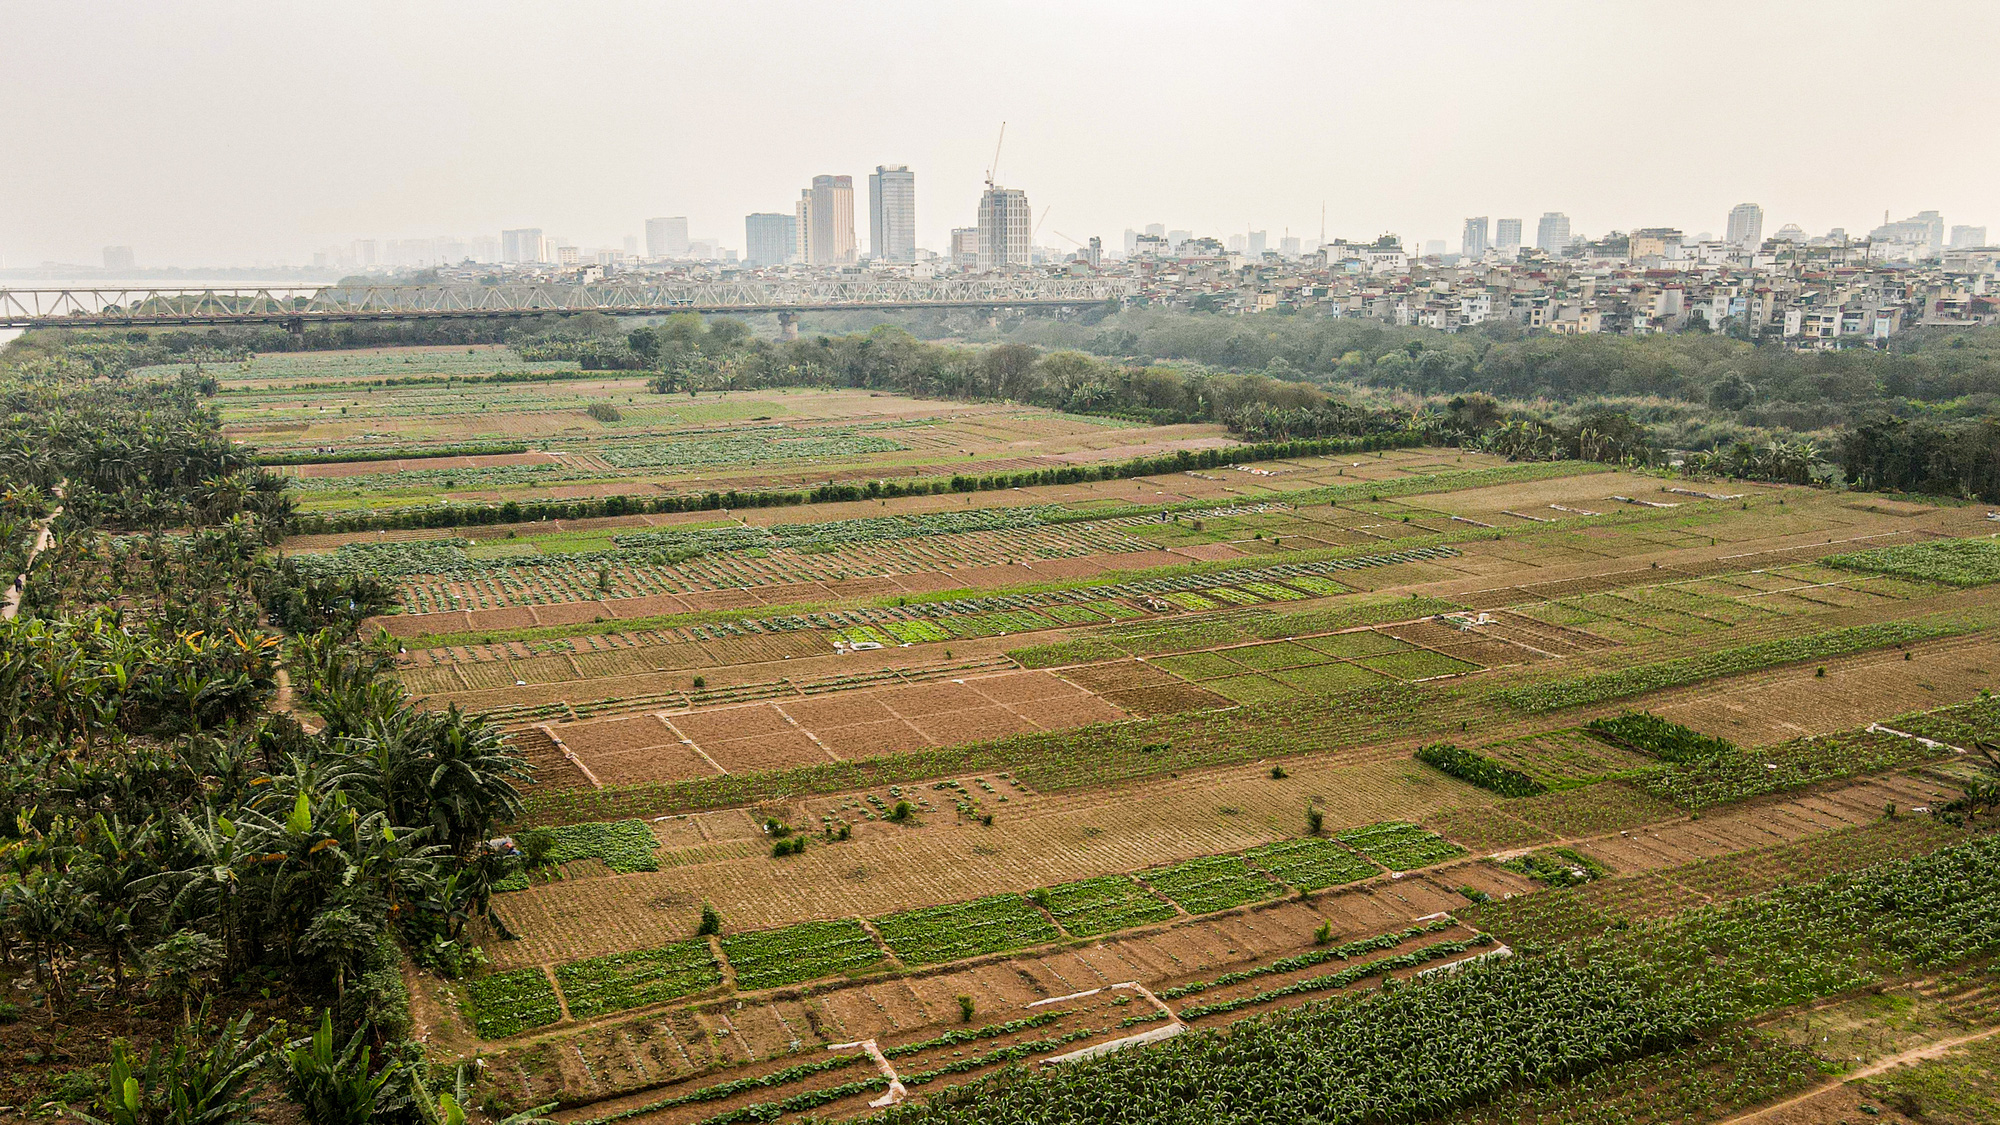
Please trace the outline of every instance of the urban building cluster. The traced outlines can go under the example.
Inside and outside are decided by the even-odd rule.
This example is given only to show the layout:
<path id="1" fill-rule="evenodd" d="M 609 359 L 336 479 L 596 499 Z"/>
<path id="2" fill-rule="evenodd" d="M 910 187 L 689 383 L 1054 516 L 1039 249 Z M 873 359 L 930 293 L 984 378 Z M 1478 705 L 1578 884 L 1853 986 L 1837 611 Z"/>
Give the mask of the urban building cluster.
<path id="1" fill-rule="evenodd" d="M 1767 235 L 1762 206 L 1743 203 L 1726 214 L 1722 235 L 1648 226 L 1594 237 L 1575 231 L 1567 214 L 1548 212 L 1535 219 L 1477 216 L 1466 219 L 1456 252 L 1434 239 L 1419 250 L 1392 233 L 1369 241 L 1325 240 L 1254 230 L 1219 238 L 1156 224 L 1124 231 L 1123 246 L 1108 251 L 1096 237 L 1063 249 L 1035 245 L 1037 225 L 1024 191 L 987 182 L 974 225 L 953 229 L 942 253 L 916 246 L 916 177 L 904 165 L 880 165 L 868 176 L 864 244 L 852 176 L 822 175 L 803 188 L 791 211 L 748 214 L 742 255 L 691 233 L 686 217 L 653 218 L 620 249 L 581 249 L 533 228 L 503 231 L 498 239 L 395 241 L 351 264 L 359 268 L 444 267 L 446 272 L 589 281 L 623 272 L 710 278 L 828 270 L 883 271 L 917 277 L 1008 271 L 1120 279 L 1129 302 L 1229 313 L 1289 311 L 1457 331 L 1499 321 L 1554 334 L 1710 331 L 1816 349 L 1880 342 L 1920 324 L 1992 324 L 2000 313 L 2000 256 L 1983 226 L 1947 225 L 1938 211 L 1924 211 L 1856 235 L 1837 228 L 1817 237 L 1789 224 Z"/>
<path id="2" fill-rule="evenodd" d="M 1766 238 L 1762 207 L 1745 203 L 1730 211 L 1722 238 L 1667 228 L 1641 228 L 1593 239 L 1571 233 L 1568 216 L 1553 211 L 1540 217 L 1533 246 L 1524 245 L 1522 219 L 1468 218 L 1457 254 L 1434 244 L 1415 255 L 1393 234 L 1368 242 L 1330 241 L 1307 249 L 1288 238 L 1269 251 L 1264 232 L 1251 232 L 1228 244 L 1156 226 L 1128 233 L 1125 259 L 1092 272 L 1117 272 L 1130 278 L 1129 298 L 1154 305 L 1239 313 L 1282 310 L 1457 331 L 1499 321 L 1554 334 L 1710 331 L 1816 349 L 1878 343 L 1915 326 L 1993 324 L 2000 316 L 2000 250 L 1987 244 L 1985 227 L 1946 225 L 1935 210 L 1883 225 L 1858 238 L 1837 229 L 1816 237 L 1790 225 Z"/>

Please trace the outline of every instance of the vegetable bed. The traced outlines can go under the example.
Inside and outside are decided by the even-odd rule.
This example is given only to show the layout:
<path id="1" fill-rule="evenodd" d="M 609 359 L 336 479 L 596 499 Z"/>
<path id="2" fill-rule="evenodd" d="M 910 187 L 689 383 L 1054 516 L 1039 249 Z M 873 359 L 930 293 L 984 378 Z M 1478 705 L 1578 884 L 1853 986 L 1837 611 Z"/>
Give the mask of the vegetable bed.
<path id="1" fill-rule="evenodd" d="M 725 936 L 720 943 L 735 974 L 736 989 L 743 992 L 822 978 L 872 966 L 883 960 L 881 950 L 858 921 L 847 919 L 804 923 L 780 929 Z"/>
<path id="2" fill-rule="evenodd" d="M 1058 941 L 1062 936 L 1025 898 L 1010 893 L 967 902 L 919 909 L 874 920 L 873 924 L 885 943 L 905 964 L 930 964 Z"/>

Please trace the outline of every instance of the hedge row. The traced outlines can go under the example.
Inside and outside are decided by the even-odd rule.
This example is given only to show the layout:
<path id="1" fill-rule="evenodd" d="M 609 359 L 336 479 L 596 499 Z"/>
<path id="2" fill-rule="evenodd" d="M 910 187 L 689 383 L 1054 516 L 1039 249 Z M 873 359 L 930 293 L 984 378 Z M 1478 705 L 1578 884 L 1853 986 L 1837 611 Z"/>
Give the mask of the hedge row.
<path id="1" fill-rule="evenodd" d="M 517 454 L 528 452 L 530 447 L 522 443 L 472 444 L 452 446 L 341 451 L 337 452 L 263 453 L 255 456 L 255 463 L 264 466 L 278 466 L 388 461 L 393 460 Z"/>
<path id="2" fill-rule="evenodd" d="M 1414 755 L 1417 759 L 1455 778 L 1506 797 L 1529 797 L 1547 792 L 1546 787 L 1523 772 L 1510 768 L 1476 753 L 1448 743 L 1438 743 L 1420 748 Z"/>
<path id="3" fill-rule="evenodd" d="M 1137 458 L 1116 464 L 1071 466 L 982 476 L 925 477 L 821 485 L 806 491 L 736 491 L 558 500 L 512 501 L 471 505 L 449 504 L 383 510 L 302 514 L 295 519 L 294 533 L 306 534 L 485 525 L 552 519 L 582 519 L 614 516 L 784 506 L 936 494 L 961 493 L 1123 479 L 1268 460 L 1414 447 L 1424 444 L 1424 436 L 1414 430 L 1360 437 L 1265 443 Z"/>

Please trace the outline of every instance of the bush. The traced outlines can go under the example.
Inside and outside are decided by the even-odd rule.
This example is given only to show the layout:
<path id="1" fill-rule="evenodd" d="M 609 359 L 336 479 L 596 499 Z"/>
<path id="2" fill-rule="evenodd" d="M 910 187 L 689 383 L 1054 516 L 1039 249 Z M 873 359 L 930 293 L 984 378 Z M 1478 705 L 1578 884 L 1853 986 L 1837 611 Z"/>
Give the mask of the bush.
<path id="1" fill-rule="evenodd" d="M 696 933 L 703 936 L 712 935 L 719 935 L 722 927 L 722 918 L 716 907 L 711 903 L 704 902 L 701 913 L 701 921 Z"/>
<path id="2" fill-rule="evenodd" d="M 1684 763 L 1705 761 L 1737 755 L 1738 748 L 1727 740 L 1706 735 L 1646 712 L 1628 712 L 1615 717 L 1598 719 L 1586 724 L 1586 729 L 1606 739 L 1667 762 Z"/>
<path id="3" fill-rule="evenodd" d="M 1456 778 L 1506 797 L 1523 797 L 1539 795 L 1547 791 L 1546 787 L 1526 774 L 1449 743 L 1440 743 L 1422 747 L 1414 754 L 1418 760 Z"/>
<path id="4" fill-rule="evenodd" d="M 622 413 L 614 406 L 607 402 L 593 402 L 586 407 L 586 413 L 592 418 L 605 423 L 610 423 L 622 420 Z"/>

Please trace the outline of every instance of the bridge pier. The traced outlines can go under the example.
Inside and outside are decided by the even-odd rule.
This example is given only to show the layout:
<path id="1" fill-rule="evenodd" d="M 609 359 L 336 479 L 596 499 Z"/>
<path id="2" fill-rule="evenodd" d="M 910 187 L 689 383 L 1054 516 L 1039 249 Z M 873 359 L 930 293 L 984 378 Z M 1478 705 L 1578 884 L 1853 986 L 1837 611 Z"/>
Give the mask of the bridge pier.
<path id="1" fill-rule="evenodd" d="M 798 325 L 800 313 L 781 311 L 776 314 L 779 326 L 779 336 L 782 341 L 796 341 L 799 337 Z"/>

